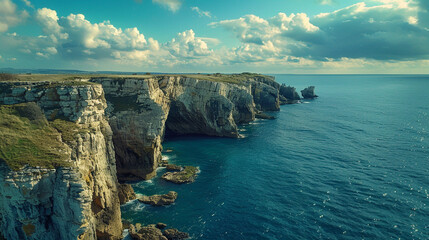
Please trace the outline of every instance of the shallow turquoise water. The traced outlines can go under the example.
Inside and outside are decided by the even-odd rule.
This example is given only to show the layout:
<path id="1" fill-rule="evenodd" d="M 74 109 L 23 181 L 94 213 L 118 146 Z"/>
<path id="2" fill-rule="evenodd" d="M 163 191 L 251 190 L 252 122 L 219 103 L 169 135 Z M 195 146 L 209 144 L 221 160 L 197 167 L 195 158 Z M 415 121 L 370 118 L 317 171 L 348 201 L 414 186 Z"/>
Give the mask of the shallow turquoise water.
<path id="1" fill-rule="evenodd" d="M 241 127 L 245 138 L 235 139 L 200 137 L 178 137 L 165 140 L 164 147 L 174 149 L 172 153 L 165 153 L 172 163 L 199 166 L 202 171 L 194 184 L 176 185 L 159 179 L 164 170 L 158 171 L 158 177 L 152 180 L 133 184 L 136 192 L 149 195 L 177 191 L 179 196 L 175 204 L 167 207 L 153 207 L 133 201 L 123 206 L 123 218 L 145 224 L 164 222 L 171 226 L 190 233 L 196 239 L 429 239 L 429 76 L 319 75 L 276 75 L 277 82 L 286 83 L 301 89 L 309 85 L 316 85 L 316 92 L 321 98 L 300 104 L 282 106 L 280 112 L 272 113 L 277 120 L 259 120 Z"/>

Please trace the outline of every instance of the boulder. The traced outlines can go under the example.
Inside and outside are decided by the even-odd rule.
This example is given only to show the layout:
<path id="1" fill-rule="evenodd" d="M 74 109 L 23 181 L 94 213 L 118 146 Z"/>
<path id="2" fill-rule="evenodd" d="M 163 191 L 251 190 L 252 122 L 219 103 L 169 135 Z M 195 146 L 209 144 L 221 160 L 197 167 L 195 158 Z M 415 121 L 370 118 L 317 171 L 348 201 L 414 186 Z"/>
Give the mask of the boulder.
<path id="1" fill-rule="evenodd" d="M 167 227 L 167 224 L 163 223 L 159 222 L 161 223 L 157 223 L 156 226 L 156 228 L 161 229 L 163 229 Z"/>
<path id="2" fill-rule="evenodd" d="M 154 225 L 150 225 L 142 228 L 140 224 L 136 224 L 136 226 L 135 226 L 131 224 L 130 226 L 129 233 L 132 239 L 139 240 L 167 240 L 168 238 L 164 236 L 160 229 L 156 228 Z"/>
<path id="3" fill-rule="evenodd" d="M 162 175 L 162 179 L 175 183 L 180 184 L 185 183 L 189 183 L 195 181 L 196 176 L 199 171 L 197 167 L 189 166 L 185 166 L 183 170 L 178 172 L 168 172 Z"/>
<path id="4" fill-rule="evenodd" d="M 175 199 L 176 201 L 178 195 L 177 192 L 171 191 L 167 194 L 159 195 L 148 196 L 144 196 L 138 199 L 141 203 L 142 202 L 146 204 L 149 204 L 153 206 L 162 206 L 169 205 L 175 202 Z"/>
<path id="5" fill-rule="evenodd" d="M 184 169 L 181 167 L 181 166 L 173 164 L 167 164 L 166 166 L 166 170 L 171 171 L 180 171 Z"/>
<path id="6" fill-rule="evenodd" d="M 301 93 L 304 99 L 312 99 L 318 97 L 314 92 L 315 87 L 314 86 L 310 86 L 306 88 L 302 90 L 301 89 Z"/>
<path id="7" fill-rule="evenodd" d="M 188 239 L 190 237 L 188 233 L 178 231 L 177 229 L 166 229 L 163 234 L 169 240 L 175 240 Z"/>

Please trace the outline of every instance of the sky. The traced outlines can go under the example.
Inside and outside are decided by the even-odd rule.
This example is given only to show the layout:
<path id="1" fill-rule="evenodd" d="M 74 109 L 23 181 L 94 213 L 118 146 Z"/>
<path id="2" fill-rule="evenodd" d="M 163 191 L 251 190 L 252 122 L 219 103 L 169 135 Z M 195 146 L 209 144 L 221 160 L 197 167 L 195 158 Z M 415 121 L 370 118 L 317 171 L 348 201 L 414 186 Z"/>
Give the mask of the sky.
<path id="1" fill-rule="evenodd" d="M 69 1 L 47 0 L 0 0 L 0 68 L 53 69 L 70 69 L 94 71 L 179 72 L 257 72 L 261 73 L 364 74 L 374 73 L 387 74 L 429 74 L 429 0 L 239 0 L 93 0 L 89 1 L 77 0 Z"/>

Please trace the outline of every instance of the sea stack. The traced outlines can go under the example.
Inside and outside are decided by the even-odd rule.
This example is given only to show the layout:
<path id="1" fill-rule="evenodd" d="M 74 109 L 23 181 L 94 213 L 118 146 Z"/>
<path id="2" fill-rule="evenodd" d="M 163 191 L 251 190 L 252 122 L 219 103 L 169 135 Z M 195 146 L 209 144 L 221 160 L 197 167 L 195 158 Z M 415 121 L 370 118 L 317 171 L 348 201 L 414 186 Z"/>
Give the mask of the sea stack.
<path id="1" fill-rule="evenodd" d="M 304 99 L 313 99 L 319 96 L 314 93 L 315 86 L 310 86 L 306 88 L 302 90 L 301 89 L 301 93 Z"/>

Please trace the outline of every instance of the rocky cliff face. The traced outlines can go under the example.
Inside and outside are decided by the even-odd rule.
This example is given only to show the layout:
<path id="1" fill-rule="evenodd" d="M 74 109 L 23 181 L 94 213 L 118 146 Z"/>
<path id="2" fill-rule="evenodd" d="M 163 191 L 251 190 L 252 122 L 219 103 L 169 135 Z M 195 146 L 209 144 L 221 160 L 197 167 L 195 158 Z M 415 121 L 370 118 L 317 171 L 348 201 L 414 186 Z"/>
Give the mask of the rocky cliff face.
<path id="1" fill-rule="evenodd" d="M 280 99 L 285 97 L 279 93 L 280 85 L 271 78 L 259 76 L 250 77 L 236 84 L 209 81 L 182 76 L 152 76 L 140 78 L 95 78 L 88 82 L 51 83 L 47 82 L 28 82 L 0 83 L 0 105 L 10 105 L 35 101 L 49 121 L 49 125 L 57 131 L 59 144 L 64 147 L 70 166 L 51 168 L 36 166 L 27 166 L 15 171 L 0 161 L 0 232 L 8 239 L 119 239 L 121 234 L 121 224 L 118 193 L 118 178 L 122 181 L 145 179 L 152 178 L 161 159 L 162 143 L 165 134 L 199 134 L 228 137 L 239 137 L 237 124 L 253 121 L 256 113 L 279 110 Z"/>
<path id="2" fill-rule="evenodd" d="M 55 126 L 61 134 L 61 141 L 66 147 L 71 167 L 61 167 L 54 169 L 48 169 L 41 167 L 25 167 L 14 172 L 2 162 L 0 168 L 0 215 L 1 219 L 0 230 L 6 239 L 119 239 L 122 231 L 119 204 L 117 193 L 117 183 L 114 152 L 112 140 L 112 132 L 104 114 L 106 104 L 101 85 L 85 84 L 78 86 L 64 86 L 42 82 L 36 83 L 0 83 L 0 104 L 14 104 L 26 102 L 36 102 L 44 112 L 47 119 L 52 120 L 60 118 L 65 119 L 64 126 Z"/>
<path id="3" fill-rule="evenodd" d="M 165 76 L 161 77 L 119 79 L 105 78 L 91 79 L 95 82 L 99 83 L 103 86 L 109 106 L 108 111 L 109 121 L 114 133 L 113 139 L 116 152 L 116 162 L 119 179 L 123 181 L 142 179 L 148 179 L 154 176 L 156 168 L 161 159 L 162 140 L 166 131 L 176 134 L 202 134 L 216 136 L 238 137 L 237 123 L 251 122 L 255 117 L 255 109 L 250 87 L 201 80 L 177 76 Z"/>

